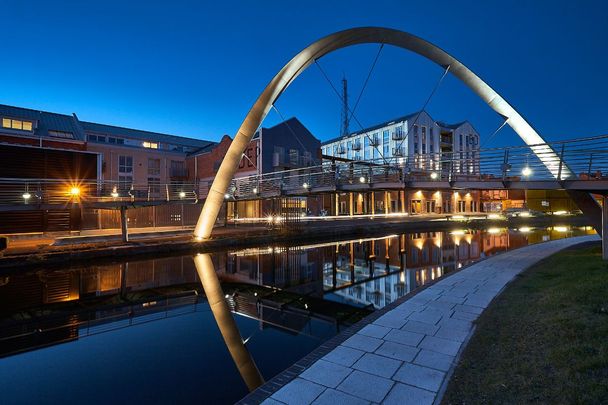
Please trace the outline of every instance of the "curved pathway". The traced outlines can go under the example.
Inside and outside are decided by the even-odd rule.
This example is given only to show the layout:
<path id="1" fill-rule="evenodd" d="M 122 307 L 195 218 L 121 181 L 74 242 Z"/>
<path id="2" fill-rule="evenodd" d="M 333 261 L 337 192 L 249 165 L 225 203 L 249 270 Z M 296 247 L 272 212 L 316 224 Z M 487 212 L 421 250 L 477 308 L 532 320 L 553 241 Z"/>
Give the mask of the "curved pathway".
<path id="1" fill-rule="evenodd" d="M 515 276 L 537 262 L 565 248 L 584 242 L 598 240 L 596 235 L 557 240 L 528 246 L 485 259 L 439 281 L 379 316 L 311 365 L 265 400 L 263 404 L 367 404 L 371 403 L 394 404 L 431 404 L 439 402 L 459 357 L 474 329 L 473 323 L 489 304 Z M 248 396 L 243 402 L 248 402 Z"/>

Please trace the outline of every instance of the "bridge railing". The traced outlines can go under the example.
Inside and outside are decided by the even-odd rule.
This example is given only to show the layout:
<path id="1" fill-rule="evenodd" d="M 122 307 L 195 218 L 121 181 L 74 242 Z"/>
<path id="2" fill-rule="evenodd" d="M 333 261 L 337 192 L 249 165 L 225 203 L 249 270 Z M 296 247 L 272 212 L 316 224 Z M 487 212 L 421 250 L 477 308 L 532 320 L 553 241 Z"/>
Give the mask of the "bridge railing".
<path id="1" fill-rule="evenodd" d="M 305 195 L 312 191 L 373 185 L 385 185 L 389 187 L 414 181 L 499 181 L 586 180 L 608 177 L 608 136 L 601 136 L 536 145 L 472 150 L 403 156 L 387 161 L 368 162 L 364 161 L 325 160 L 321 165 L 234 179 L 227 197 L 244 199 L 277 196 L 283 193 Z"/>
<path id="2" fill-rule="evenodd" d="M 158 182 L 146 183 L 139 183 L 93 180 L 76 181 L 67 179 L 44 179 L 0 178 L 0 205 L 67 205 L 73 203 L 124 203 L 147 202 L 196 202 L 199 198 L 199 192 L 195 184 L 190 182 L 174 182 L 162 184 Z"/>
<path id="3" fill-rule="evenodd" d="M 406 186 L 409 182 L 424 181 L 493 181 L 586 180 L 608 179 L 608 135 L 528 146 L 523 146 L 411 155 L 394 158 L 390 161 L 379 162 L 328 160 L 318 165 L 233 179 L 225 199 L 246 199 L 269 198 L 284 195 L 306 195 L 311 192 L 320 192 L 338 189 L 364 189 L 374 185 L 390 188 Z M 207 196 L 209 183 L 181 182 L 162 183 L 158 182 L 138 183 L 101 180 L 84 180 L 14 179 L 0 178 L 0 205 L 22 205 L 67 204 L 78 202 L 90 203 L 197 202 Z"/>

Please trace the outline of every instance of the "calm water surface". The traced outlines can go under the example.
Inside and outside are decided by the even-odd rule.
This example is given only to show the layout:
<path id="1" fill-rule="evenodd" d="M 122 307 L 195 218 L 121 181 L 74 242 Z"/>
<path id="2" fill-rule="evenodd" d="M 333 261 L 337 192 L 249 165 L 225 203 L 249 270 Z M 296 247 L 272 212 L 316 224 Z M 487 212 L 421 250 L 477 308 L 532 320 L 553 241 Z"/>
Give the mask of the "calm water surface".
<path id="1" fill-rule="evenodd" d="M 246 373 L 239 373 L 220 330 L 230 331 L 230 325 L 217 319 L 211 311 L 191 255 L 52 270 L 17 271 L 0 276 L 0 390 L 4 404 L 141 402 L 152 403 L 233 403 L 247 394 Z M 297 246 L 264 246 L 244 250 L 213 253 L 211 258 L 222 287 L 222 292 L 245 344 L 235 349 L 250 353 L 263 378 L 269 379 L 311 351 L 321 343 L 375 309 L 381 308 L 418 287 L 470 263 L 505 250 L 553 239 L 593 233 L 585 228 L 556 227 L 538 229 L 431 232 Z"/>

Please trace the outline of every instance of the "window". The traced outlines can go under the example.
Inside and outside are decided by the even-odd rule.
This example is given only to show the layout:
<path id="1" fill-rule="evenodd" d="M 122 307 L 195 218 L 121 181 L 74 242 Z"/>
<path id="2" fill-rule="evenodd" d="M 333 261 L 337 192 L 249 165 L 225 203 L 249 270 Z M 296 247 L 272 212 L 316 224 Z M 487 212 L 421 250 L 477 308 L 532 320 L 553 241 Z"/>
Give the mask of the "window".
<path id="1" fill-rule="evenodd" d="M 296 149 L 290 149 L 289 152 L 289 161 L 291 165 L 298 165 L 299 157 L 299 151 Z"/>
<path id="2" fill-rule="evenodd" d="M 176 161 L 172 160 L 170 164 L 171 174 L 172 177 L 185 177 L 187 176 L 187 172 L 184 161 Z"/>
<path id="3" fill-rule="evenodd" d="M 383 133 L 383 155 L 384 157 L 388 157 L 390 153 L 390 141 L 389 132 L 388 130 L 384 130 Z"/>
<path id="4" fill-rule="evenodd" d="M 313 161 L 311 152 L 307 151 L 305 151 L 304 154 L 304 164 L 309 165 L 313 164 Z"/>
<path id="5" fill-rule="evenodd" d="M 148 161 L 148 175 L 160 175 L 160 163 L 161 165 L 160 159 L 149 158 Z"/>
<path id="6" fill-rule="evenodd" d="M 115 144 L 124 144 L 124 139 L 122 138 L 108 137 L 108 143 Z"/>
<path id="7" fill-rule="evenodd" d="M 144 148 L 147 148 L 158 149 L 159 145 L 157 142 L 154 142 L 144 141 L 142 145 L 143 145 Z"/>
<path id="8" fill-rule="evenodd" d="M 463 147 L 463 136 L 461 133 L 459 136 L 459 144 L 461 150 Z"/>
<path id="9" fill-rule="evenodd" d="M 48 132 L 49 136 L 54 137 L 68 139 L 74 139 L 74 137 L 72 132 L 60 131 L 53 130 L 49 130 Z"/>
<path id="10" fill-rule="evenodd" d="M 364 160 L 368 160 L 370 157 L 370 150 L 369 152 L 370 144 L 370 139 L 366 136 L 364 139 L 364 143 L 363 158 Z"/>
<path id="11" fill-rule="evenodd" d="M 119 173 L 132 173 L 133 171 L 133 160 L 132 156 L 119 156 Z"/>
<path id="12" fill-rule="evenodd" d="M 88 136 L 88 140 L 92 142 L 98 142 L 102 143 L 106 142 L 106 136 L 96 135 L 89 134 Z"/>
<path id="13" fill-rule="evenodd" d="M 3 118 L 2 121 L 2 126 L 5 128 L 19 130 L 32 132 L 33 128 L 33 122 L 31 121 L 18 120 L 14 119 L 7 118 Z"/>
<path id="14" fill-rule="evenodd" d="M 403 127 L 401 126 L 397 126 L 395 129 L 395 139 L 398 140 L 402 140 L 403 138 Z"/>

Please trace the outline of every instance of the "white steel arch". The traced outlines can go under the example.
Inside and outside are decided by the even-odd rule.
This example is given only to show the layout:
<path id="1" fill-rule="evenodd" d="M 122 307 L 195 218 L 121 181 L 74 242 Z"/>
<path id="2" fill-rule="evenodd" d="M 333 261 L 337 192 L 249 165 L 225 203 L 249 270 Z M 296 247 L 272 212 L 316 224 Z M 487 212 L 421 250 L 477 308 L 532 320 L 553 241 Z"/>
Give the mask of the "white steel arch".
<path id="1" fill-rule="evenodd" d="M 361 27 L 341 31 L 322 38 L 307 47 L 291 59 L 274 77 L 261 94 L 243 121 L 222 162 L 210 189 L 194 232 L 195 237 L 200 240 L 209 238 L 230 183 L 238 167 L 243 153 L 272 106 L 292 81 L 317 59 L 339 49 L 359 44 L 374 43 L 393 45 L 416 53 L 444 67 L 449 66 L 449 71 L 463 82 L 496 112 L 502 116 L 527 145 L 537 145 L 545 143 L 543 139 L 531 125 L 501 96 L 462 63 L 438 47 L 427 41 L 409 33 L 393 29 L 377 27 Z M 560 158 L 548 145 L 530 147 L 552 174 L 558 178 Z M 561 170 L 561 179 L 568 178 L 571 174 L 565 165 Z"/>

